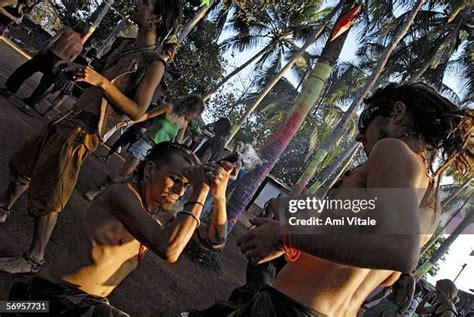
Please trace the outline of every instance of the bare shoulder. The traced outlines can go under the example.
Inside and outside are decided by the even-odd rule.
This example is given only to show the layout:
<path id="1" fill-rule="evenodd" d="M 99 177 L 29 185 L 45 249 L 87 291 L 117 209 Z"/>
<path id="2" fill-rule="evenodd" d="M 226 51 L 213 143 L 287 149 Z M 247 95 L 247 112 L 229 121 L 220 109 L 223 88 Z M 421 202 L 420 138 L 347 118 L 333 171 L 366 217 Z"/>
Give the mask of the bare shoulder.
<path id="1" fill-rule="evenodd" d="M 141 204 L 139 199 L 137 195 L 133 191 L 128 183 L 122 184 L 116 184 L 112 186 L 104 193 L 103 198 L 103 203 L 108 204 L 112 209 L 113 213 L 118 213 L 125 212 L 131 209 L 140 208 Z"/>
<path id="2" fill-rule="evenodd" d="M 401 166 L 416 172 L 420 167 L 418 163 L 416 154 L 414 153 L 406 143 L 398 139 L 392 138 L 386 138 L 379 141 L 373 148 L 368 158 L 368 164 L 381 164 L 386 166 L 388 165 L 396 167 Z"/>
<path id="3" fill-rule="evenodd" d="M 416 154 L 410 148 L 406 143 L 398 139 L 390 138 L 386 138 L 378 142 L 373 148 L 368 158 L 367 167 L 369 178 L 376 179 L 378 184 L 390 187 L 418 187 L 424 179 L 425 175 L 423 168 L 424 168 Z"/>

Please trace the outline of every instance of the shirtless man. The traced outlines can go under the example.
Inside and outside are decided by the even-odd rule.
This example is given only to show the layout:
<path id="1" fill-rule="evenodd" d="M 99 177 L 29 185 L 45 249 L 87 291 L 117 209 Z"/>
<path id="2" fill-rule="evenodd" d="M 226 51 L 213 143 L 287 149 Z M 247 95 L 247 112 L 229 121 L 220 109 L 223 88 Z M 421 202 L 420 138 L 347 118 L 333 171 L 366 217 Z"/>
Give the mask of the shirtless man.
<path id="1" fill-rule="evenodd" d="M 30 97 L 23 99 L 27 106 L 34 107 L 48 88 L 52 86 L 56 78 L 55 71 L 55 67 L 60 61 L 71 62 L 77 58 L 83 49 L 83 37 L 88 33 L 88 28 L 87 24 L 83 22 L 78 22 L 73 28 L 67 27 L 58 33 L 48 41 L 46 45 L 32 58 L 20 66 L 10 75 L 5 84 L 6 89 L 2 89 L 2 94 L 7 96 L 16 93 L 26 80 L 37 72 L 41 72 L 43 75 L 39 84 Z"/>
<path id="2" fill-rule="evenodd" d="M 0 259 L 0 271 L 11 273 L 36 273 L 44 262 L 44 253 L 58 218 L 58 214 L 63 211 L 74 190 L 82 164 L 97 148 L 107 132 L 121 120 L 124 114 L 135 121 L 148 116 L 146 112 L 151 103 L 155 91 L 160 83 L 166 67 L 166 60 L 172 58 L 177 46 L 173 43 L 167 44 L 167 36 L 178 28 L 182 15 L 182 6 L 180 1 L 157 0 L 136 0 L 137 8 L 133 18 L 139 24 L 139 33 L 136 39 L 123 40 L 114 51 L 109 54 L 104 69 L 99 73 L 89 67 L 74 64 L 67 67 L 64 72 L 70 74 L 74 80 L 90 84 L 77 101 L 74 113 L 58 121 L 49 123 L 37 135 L 26 142 L 12 155 L 9 164 L 13 178 L 0 200 L 0 224 L 5 222 L 12 206 L 25 191 L 29 188 L 28 201 L 29 214 L 35 219 L 34 235 L 29 251 L 21 257 L 5 258 Z"/>
<path id="3" fill-rule="evenodd" d="M 325 228 L 321 226 L 309 227 L 310 233 L 298 233 L 285 222 L 283 228 L 279 222 L 267 219 L 257 219 L 251 222 L 257 227 L 238 240 L 242 251 L 253 263 L 261 263 L 286 253 L 289 257 L 299 251 L 301 257 L 296 257 L 281 270 L 272 287 L 263 288 L 246 306 L 236 311 L 232 316 L 355 316 L 366 297 L 377 287 L 392 285 L 403 272 L 411 272 L 416 266 L 419 255 L 419 249 L 430 237 L 429 232 L 436 228 L 440 204 L 434 204 L 439 178 L 447 167 L 452 167 L 462 173 L 470 173 L 473 165 L 474 152 L 466 147 L 473 132 L 474 116 L 472 112 L 462 111 L 431 88 L 423 84 L 412 84 L 397 86 L 392 84 L 380 89 L 370 98 L 365 101 L 368 107 L 361 115 L 357 140 L 362 143 L 368 156 L 367 162 L 356 169 L 341 182 L 340 188 L 360 188 L 369 194 L 376 189 L 390 188 L 391 192 L 399 188 L 406 193 L 404 197 L 388 204 L 378 201 L 370 214 L 375 219 L 383 220 L 381 226 L 390 225 L 399 228 L 412 227 L 407 230 L 418 234 L 389 234 L 385 231 L 378 231 L 379 235 L 369 234 L 358 234 L 358 230 L 347 226 Z M 439 168 L 432 175 L 428 173 L 423 154 L 441 150 L 442 158 Z M 304 210 L 299 210 L 300 215 L 316 215 L 312 209 L 306 214 Z M 331 209 L 321 215 L 331 214 Z M 344 198 L 341 190 L 338 198 Z"/>
<path id="4" fill-rule="evenodd" d="M 125 184 L 117 184 L 110 188 L 93 203 L 69 250 L 57 258 L 53 264 L 44 268 L 32 280 L 28 291 L 24 291 L 23 300 L 48 300 L 50 304 L 50 316 L 82 316 L 81 312 L 88 312 L 88 316 L 126 316 L 108 304 L 106 298 L 140 262 L 147 248 L 170 263 L 176 262 L 187 243 L 193 237 L 210 249 L 222 251 L 225 245 L 227 224 L 225 191 L 232 165 L 228 163 L 199 165 L 197 157 L 185 146 L 171 142 L 162 142 L 153 148 L 142 165 L 137 176 Z M 209 226 L 200 223 L 199 218 L 208 193 L 212 196 L 214 202 L 212 219 Z M 182 211 L 175 216 L 170 210 L 184 193 L 188 184 L 192 187 L 192 192 Z"/>

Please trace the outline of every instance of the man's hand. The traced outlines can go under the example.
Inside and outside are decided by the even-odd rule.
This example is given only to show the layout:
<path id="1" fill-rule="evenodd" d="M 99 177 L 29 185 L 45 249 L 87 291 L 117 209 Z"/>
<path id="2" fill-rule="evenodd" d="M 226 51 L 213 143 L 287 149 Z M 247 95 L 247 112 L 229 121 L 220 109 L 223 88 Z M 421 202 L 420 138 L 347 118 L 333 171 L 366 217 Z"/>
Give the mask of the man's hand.
<path id="1" fill-rule="evenodd" d="M 22 23 L 22 21 L 23 17 L 17 17 L 19 18 L 14 18 L 13 21 L 16 25 L 18 25 Z"/>
<path id="2" fill-rule="evenodd" d="M 226 192 L 227 186 L 231 171 L 232 171 L 233 165 L 227 162 L 222 163 L 222 165 L 213 162 L 209 162 L 203 166 L 203 167 L 208 177 L 210 188 L 211 186 L 210 192 L 213 198 L 217 200 L 226 198 Z"/>
<path id="3" fill-rule="evenodd" d="M 238 240 L 238 244 L 241 248 L 241 252 L 247 257 L 247 259 L 255 265 L 270 261 L 283 255 L 284 253 L 280 231 L 280 224 L 278 221 L 264 218 L 251 219 L 250 223 L 258 227 L 252 229 Z"/>
<path id="4" fill-rule="evenodd" d="M 204 168 L 202 165 L 198 165 L 188 168 L 184 173 L 185 177 L 189 180 L 190 184 L 193 189 L 197 188 L 201 188 L 203 186 L 209 186 L 208 177 Z"/>

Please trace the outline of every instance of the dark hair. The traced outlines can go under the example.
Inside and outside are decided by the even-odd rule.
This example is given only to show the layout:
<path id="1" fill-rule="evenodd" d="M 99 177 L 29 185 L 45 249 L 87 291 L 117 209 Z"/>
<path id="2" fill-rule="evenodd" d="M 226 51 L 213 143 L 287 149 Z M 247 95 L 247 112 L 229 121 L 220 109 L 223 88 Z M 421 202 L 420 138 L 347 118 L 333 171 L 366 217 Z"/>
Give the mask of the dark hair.
<path id="1" fill-rule="evenodd" d="M 474 114 L 474 110 L 462 110 L 446 98 L 442 96 L 433 88 L 423 83 L 415 83 L 413 84 L 391 84 L 379 89 L 369 98 L 364 101 L 367 105 L 391 106 L 397 101 L 402 101 L 406 106 L 407 111 L 412 121 L 410 128 L 413 134 L 423 138 L 427 146 L 427 150 L 431 152 L 431 158 L 430 166 L 432 166 L 437 154 L 440 154 L 443 162 L 439 168 L 433 173 L 436 178 L 450 166 L 462 175 L 465 175 L 472 172 L 474 163 L 474 154 L 469 149 L 469 144 L 470 138 L 473 132 Z"/>
<path id="2" fill-rule="evenodd" d="M 201 114 L 203 112 L 204 108 L 204 102 L 202 98 L 198 95 L 191 95 L 175 103 L 174 102 L 173 112 L 181 116 L 189 115 L 195 113 Z"/>
<path id="3" fill-rule="evenodd" d="M 144 161 L 141 162 L 138 168 L 137 173 L 139 179 L 143 179 L 144 169 L 146 162 L 150 161 L 154 162 L 158 166 L 159 166 L 171 163 L 175 157 L 175 155 L 179 155 L 183 158 L 192 166 L 199 164 L 200 162 L 196 155 L 185 145 L 169 141 L 159 143 L 152 148 L 148 153 Z"/>
<path id="4" fill-rule="evenodd" d="M 161 15 L 163 21 L 157 25 L 157 31 L 158 39 L 162 40 L 168 35 L 170 31 L 176 32 L 177 28 L 181 24 L 183 15 L 183 5 L 181 0 L 155 0 L 154 14 Z"/>
<path id="5" fill-rule="evenodd" d="M 225 118 L 221 118 L 216 122 L 215 122 L 213 130 L 216 136 L 218 135 L 221 136 L 225 137 L 230 133 L 231 127 L 231 123 L 229 119 Z"/>

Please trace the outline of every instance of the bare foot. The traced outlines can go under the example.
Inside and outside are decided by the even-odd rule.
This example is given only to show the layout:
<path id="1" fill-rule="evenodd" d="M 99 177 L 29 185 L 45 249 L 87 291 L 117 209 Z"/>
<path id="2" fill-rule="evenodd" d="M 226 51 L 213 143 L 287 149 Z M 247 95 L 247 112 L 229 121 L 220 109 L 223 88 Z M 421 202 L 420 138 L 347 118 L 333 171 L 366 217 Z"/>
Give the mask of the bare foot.
<path id="1" fill-rule="evenodd" d="M 7 258 L 0 258 L 0 271 L 12 274 L 32 274 L 38 272 L 41 267 L 41 262 L 44 261 L 39 261 L 36 263 L 32 263 L 24 257 L 9 257 Z"/>

